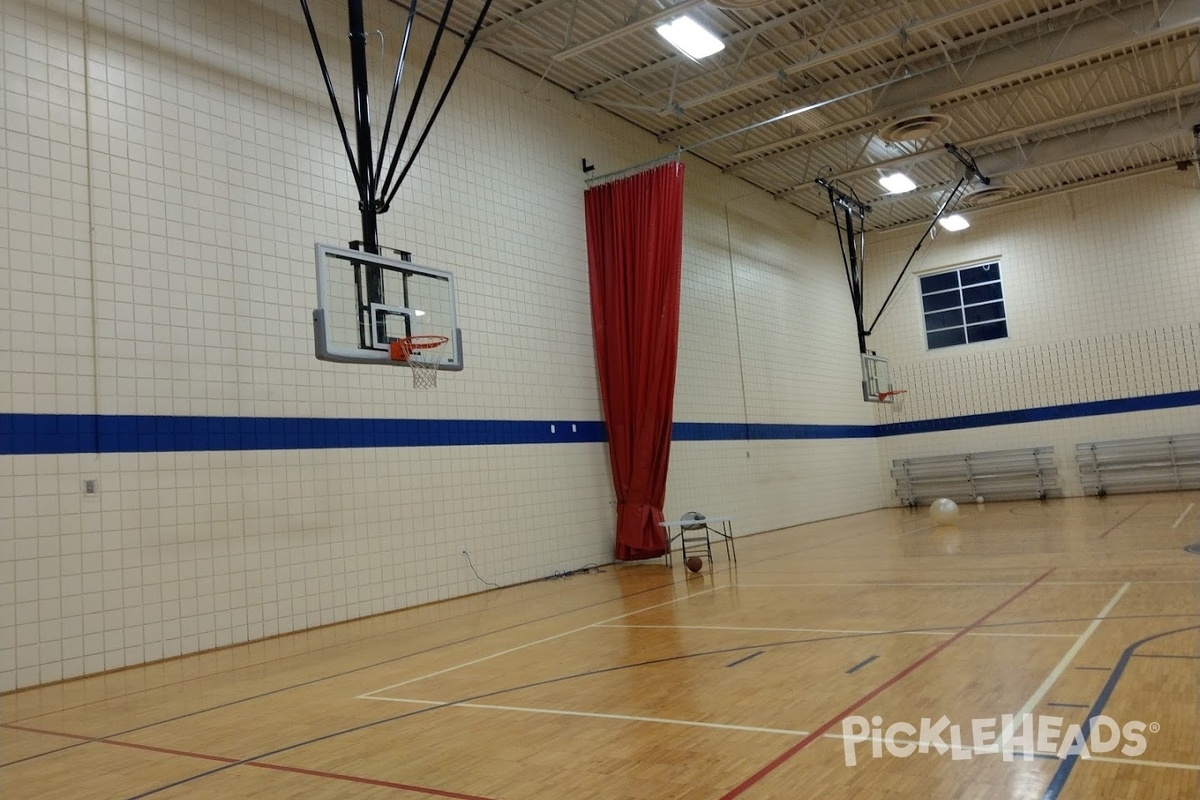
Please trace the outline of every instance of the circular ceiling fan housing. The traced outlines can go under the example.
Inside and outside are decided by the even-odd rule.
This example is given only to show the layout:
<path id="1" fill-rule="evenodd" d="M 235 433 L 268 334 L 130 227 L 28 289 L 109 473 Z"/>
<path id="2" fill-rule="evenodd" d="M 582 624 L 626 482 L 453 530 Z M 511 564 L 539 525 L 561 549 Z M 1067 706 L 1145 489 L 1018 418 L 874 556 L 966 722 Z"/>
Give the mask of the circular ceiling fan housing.
<path id="1" fill-rule="evenodd" d="M 888 142 L 907 142 L 921 140 L 937 134 L 949 127 L 951 120 L 949 116 L 932 112 L 929 108 L 925 108 L 908 112 L 882 126 L 879 132 L 879 137 Z"/>
<path id="2" fill-rule="evenodd" d="M 1012 187 L 1000 185 L 992 185 L 982 187 L 963 196 L 961 203 L 966 206 L 975 207 L 985 206 L 1010 197 L 1016 192 Z"/>

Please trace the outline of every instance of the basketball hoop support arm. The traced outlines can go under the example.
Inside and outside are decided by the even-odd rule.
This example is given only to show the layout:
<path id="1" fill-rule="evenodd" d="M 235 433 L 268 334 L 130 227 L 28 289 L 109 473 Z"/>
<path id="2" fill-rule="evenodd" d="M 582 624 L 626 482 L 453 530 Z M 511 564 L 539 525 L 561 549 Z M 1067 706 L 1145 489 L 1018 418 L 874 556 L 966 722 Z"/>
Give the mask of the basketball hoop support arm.
<path id="1" fill-rule="evenodd" d="M 353 149 L 307 0 L 300 0 L 301 5 L 358 192 L 362 226 L 361 241 L 364 249 L 373 254 L 379 254 L 378 216 L 386 212 L 429 134 L 460 71 L 490 8 L 492 0 L 483 3 L 448 79 L 416 142 L 412 147 L 398 177 L 396 173 L 426 85 L 430 77 L 441 39 L 447 28 L 454 0 L 446 1 L 400 134 L 395 144 L 386 177 L 381 181 L 396 106 L 416 12 L 416 0 L 407 2 L 407 17 L 378 154 L 374 154 L 371 135 L 366 38 L 364 23 L 363 0 L 347 0 L 351 71 L 356 145 Z"/>
<path id="2" fill-rule="evenodd" d="M 990 185 L 991 181 L 980 172 L 973 156 L 948 142 L 945 147 L 948 152 L 964 166 L 964 173 L 955 186 L 947 195 L 936 211 L 931 221 L 914 247 L 869 327 L 865 331 L 865 336 L 870 336 L 894 295 L 915 257 L 945 212 L 952 207 L 960 191 L 977 177 L 984 185 Z"/>
<path id="3" fill-rule="evenodd" d="M 492 0 L 485 0 L 452 71 L 398 178 L 393 181 L 440 45 L 455 0 L 447 0 L 426 58 L 385 178 L 380 182 L 416 12 L 416 0 L 409 0 L 402 41 L 397 60 L 388 108 L 377 155 L 373 153 L 369 97 L 369 75 L 367 61 L 363 0 L 347 0 L 348 26 L 356 147 L 352 149 L 346 126 L 307 0 L 300 0 L 301 5 L 358 193 L 362 235 L 357 244 L 365 251 L 374 255 L 380 255 L 378 216 L 386 211 L 417 156 L 441 110 L 490 7 Z M 367 263 L 360 292 L 365 289 L 365 309 L 374 304 L 385 304 L 383 274 L 377 266 Z M 377 337 L 386 336 L 385 322 L 379 320 Z M 367 332 L 360 329 L 360 344 L 365 348 Z"/>
<path id="4" fill-rule="evenodd" d="M 865 218 L 871 207 L 822 178 L 817 178 L 816 183 L 827 191 L 835 224 L 838 230 L 839 244 L 855 314 L 857 337 L 861 353 L 867 353 L 866 340 L 867 333 L 864 328 L 863 262 L 865 258 Z M 856 219 L 858 224 L 855 231 Z"/>

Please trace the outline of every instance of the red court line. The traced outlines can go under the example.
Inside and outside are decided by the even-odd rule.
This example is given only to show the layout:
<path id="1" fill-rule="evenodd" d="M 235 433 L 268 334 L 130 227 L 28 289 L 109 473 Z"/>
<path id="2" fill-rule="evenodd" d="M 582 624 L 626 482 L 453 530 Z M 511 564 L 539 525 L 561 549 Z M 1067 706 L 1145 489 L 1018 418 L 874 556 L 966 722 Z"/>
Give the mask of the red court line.
<path id="1" fill-rule="evenodd" d="M 363 784 L 400 789 L 427 794 L 440 797 L 455 798 L 462 800 L 492 800 L 480 796 L 429 787 L 419 786 L 357 776 L 301 768 L 255 761 L 245 763 L 249 766 L 313 776 L 354 782 Z"/>
<path id="2" fill-rule="evenodd" d="M 1101 534 L 1100 534 L 1098 538 L 1104 538 L 1131 518 L 1137 513 L 1147 506 L 1148 506 L 1150 501 L 1143 504 Z"/>
<path id="3" fill-rule="evenodd" d="M 1051 568 L 1016 592 L 1003 602 L 929 651 L 873 690 L 869 692 L 831 718 L 749 777 L 722 796 L 720 800 L 731 800 L 741 795 L 813 742 L 825 735 L 831 728 L 862 706 L 898 682 L 971 631 L 979 627 L 991 617 L 1012 603 L 1054 572 L 1056 568 Z"/>
<path id="4" fill-rule="evenodd" d="M 234 758 L 174 749 L 133 742 L 101 738 L 36 728 L 9 723 L 0 723 L 0 727 L 28 732 L 115 746 L 245 766 L 368 785 L 399 789 L 438 797 L 453 798 L 460 800 L 493 800 L 485 797 L 436 788 L 353 775 L 323 771 L 259 761 L 243 761 Z"/>

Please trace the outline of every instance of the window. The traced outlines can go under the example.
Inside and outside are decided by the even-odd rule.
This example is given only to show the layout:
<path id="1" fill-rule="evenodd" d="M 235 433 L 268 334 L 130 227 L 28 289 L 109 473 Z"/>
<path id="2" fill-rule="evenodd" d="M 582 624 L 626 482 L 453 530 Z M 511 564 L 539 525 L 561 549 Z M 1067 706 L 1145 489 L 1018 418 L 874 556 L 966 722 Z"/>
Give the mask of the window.
<path id="1" fill-rule="evenodd" d="M 922 308 L 928 348 L 933 349 L 963 344 L 1006 338 L 1008 334 L 1005 314 L 999 262 L 989 262 L 920 277 Z"/>

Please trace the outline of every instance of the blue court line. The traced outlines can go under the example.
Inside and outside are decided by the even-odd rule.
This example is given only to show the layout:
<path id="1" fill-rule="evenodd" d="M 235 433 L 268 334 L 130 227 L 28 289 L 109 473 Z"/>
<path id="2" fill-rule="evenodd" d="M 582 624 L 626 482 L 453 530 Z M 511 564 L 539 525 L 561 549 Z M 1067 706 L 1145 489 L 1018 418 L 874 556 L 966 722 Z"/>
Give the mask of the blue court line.
<path id="1" fill-rule="evenodd" d="M 764 653 L 764 649 L 754 653 L 737 660 L 731 663 L 726 665 L 727 668 L 736 666 L 756 657 Z"/>
<path id="2" fill-rule="evenodd" d="M 872 656 L 862 661 L 848 669 L 845 674 L 851 674 L 859 670 L 878 658 L 878 655 L 872 655 Z"/>
<path id="3" fill-rule="evenodd" d="M 1138 648 L 1149 642 L 1179 633 L 1194 630 L 1200 630 L 1200 625 L 1194 625 L 1153 635 L 1134 642 L 1123 651 L 1109 678 L 1080 728 L 1080 735 L 1083 741 L 1089 741 L 1092 719 L 1101 714 L 1130 661 Z M 1079 753 L 1069 753 L 1059 766 L 1045 792 L 1041 800 L 1057 800 L 1079 757 Z"/>
<path id="4" fill-rule="evenodd" d="M 0 455 L 225 451 L 581 443 L 602 443 L 607 440 L 604 422 L 575 420 L 373 419 L 66 414 L 8 414 L 0 414 Z M 863 439 L 1200 405 L 1200 390 L 1157 395 L 878 425 L 674 422 L 673 441 L 774 441 Z"/>

